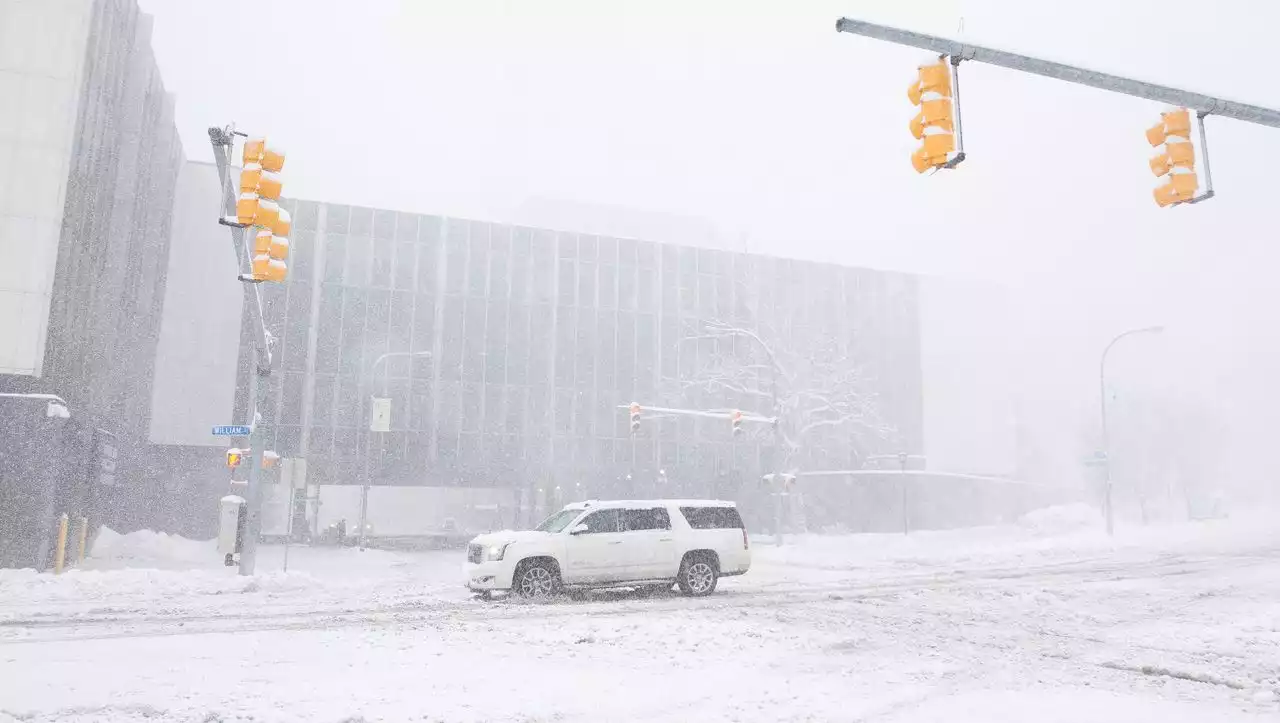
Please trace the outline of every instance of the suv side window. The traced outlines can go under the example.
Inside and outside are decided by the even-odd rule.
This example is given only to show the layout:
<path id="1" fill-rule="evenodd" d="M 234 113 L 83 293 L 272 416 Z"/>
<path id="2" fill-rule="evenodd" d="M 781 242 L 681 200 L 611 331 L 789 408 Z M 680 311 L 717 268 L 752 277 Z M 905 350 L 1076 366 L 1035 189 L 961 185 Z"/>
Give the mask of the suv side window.
<path id="1" fill-rule="evenodd" d="M 660 530 L 667 530 L 671 528 L 669 515 L 665 508 L 647 508 L 645 509 L 629 509 L 623 510 L 623 516 L 624 530 L 629 531 Z"/>
<path id="2" fill-rule="evenodd" d="M 681 507 L 680 511 L 693 529 L 740 529 L 744 527 L 737 509 L 730 507 Z"/>
<path id="3" fill-rule="evenodd" d="M 585 517 L 580 524 L 585 524 L 589 529 L 583 534 L 605 533 L 612 533 L 620 531 L 619 522 L 619 510 L 615 509 L 608 509 L 606 510 L 599 510 Z"/>

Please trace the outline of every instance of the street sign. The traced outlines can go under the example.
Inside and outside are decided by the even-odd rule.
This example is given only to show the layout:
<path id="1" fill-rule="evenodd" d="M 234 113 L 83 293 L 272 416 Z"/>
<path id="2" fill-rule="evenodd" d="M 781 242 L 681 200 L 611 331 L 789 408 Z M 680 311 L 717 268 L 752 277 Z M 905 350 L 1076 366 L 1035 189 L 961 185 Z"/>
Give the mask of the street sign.
<path id="1" fill-rule="evenodd" d="M 216 436 L 233 436 L 248 437 L 251 433 L 251 428 L 246 425 L 222 425 L 220 426 L 214 426 L 211 433 Z"/>
<path id="2" fill-rule="evenodd" d="M 391 400 L 387 398 L 372 397 L 370 425 L 370 431 L 379 432 L 390 432 Z"/>

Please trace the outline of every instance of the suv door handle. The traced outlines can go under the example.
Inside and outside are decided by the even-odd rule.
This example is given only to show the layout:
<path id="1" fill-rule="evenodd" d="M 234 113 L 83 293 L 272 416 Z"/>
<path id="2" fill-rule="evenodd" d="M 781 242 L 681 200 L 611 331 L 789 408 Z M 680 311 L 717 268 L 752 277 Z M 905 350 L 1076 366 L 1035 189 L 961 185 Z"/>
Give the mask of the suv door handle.
<path id="1" fill-rule="evenodd" d="M 674 541 L 673 540 L 673 538 L 669 537 L 667 538 L 660 538 L 659 541 L 666 542 Z"/>
<path id="2" fill-rule="evenodd" d="M 612 541 L 608 542 L 608 544 L 613 545 L 617 545 L 623 543 L 621 542 L 623 541 L 620 540 L 616 541 Z"/>

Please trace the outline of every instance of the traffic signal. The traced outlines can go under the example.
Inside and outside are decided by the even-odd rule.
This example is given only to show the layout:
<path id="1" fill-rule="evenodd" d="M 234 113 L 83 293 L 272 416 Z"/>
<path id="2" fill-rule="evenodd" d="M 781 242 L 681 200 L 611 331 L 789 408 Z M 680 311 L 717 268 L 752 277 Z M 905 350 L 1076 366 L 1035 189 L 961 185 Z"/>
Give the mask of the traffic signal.
<path id="1" fill-rule="evenodd" d="M 908 88 L 908 96 L 913 105 L 919 107 L 919 111 L 909 124 L 912 135 L 923 143 L 911 156 L 912 167 L 919 173 L 946 166 L 956 148 L 954 115 L 955 111 L 951 70 L 945 55 L 936 62 L 919 66 L 917 80 Z"/>
<path id="2" fill-rule="evenodd" d="M 631 433 L 635 434 L 640 431 L 641 417 L 641 406 L 637 403 L 632 403 L 629 408 L 630 416 L 630 425 Z"/>
<path id="3" fill-rule="evenodd" d="M 1146 130 L 1146 139 L 1152 147 L 1163 146 L 1162 152 L 1150 159 L 1149 165 L 1154 175 L 1167 178 L 1167 182 L 1153 190 L 1153 195 L 1158 205 L 1162 207 L 1192 201 L 1198 189 L 1198 180 L 1195 168 L 1195 151 L 1191 139 L 1191 113 L 1185 107 L 1161 113 L 1161 122 Z"/>
<path id="4" fill-rule="evenodd" d="M 732 432 L 734 436 L 740 435 L 742 431 L 742 425 L 743 415 L 741 411 L 735 410 L 731 413 Z"/>
<path id="5" fill-rule="evenodd" d="M 283 282 L 287 277 L 288 238 L 291 231 L 291 219 L 287 210 L 279 208 L 278 201 L 282 192 L 282 183 L 279 175 L 284 165 L 284 154 L 277 149 L 269 147 L 264 138 L 246 140 L 243 150 L 244 167 L 240 179 L 240 195 L 236 206 L 237 222 L 257 228 L 253 243 L 251 271 L 253 278 L 258 281 Z"/>
<path id="6" fill-rule="evenodd" d="M 246 450 L 242 450 L 238 448 L 229 448 L 226 453 L 226 463 L 228 468 L 234 469 L 242 463 Z"/>

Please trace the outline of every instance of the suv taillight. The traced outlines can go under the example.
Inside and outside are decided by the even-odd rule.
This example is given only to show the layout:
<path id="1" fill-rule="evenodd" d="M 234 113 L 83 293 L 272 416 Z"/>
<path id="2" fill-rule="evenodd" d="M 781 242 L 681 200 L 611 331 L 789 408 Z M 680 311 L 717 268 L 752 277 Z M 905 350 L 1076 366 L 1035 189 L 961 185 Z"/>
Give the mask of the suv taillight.
<path id="1" fill-rule="evenodd" d="M 742 528 L 742 533 L 744 551 L 745 550 L 749 549 L 748 535 L 745 529 L 746 528 Z"/>

